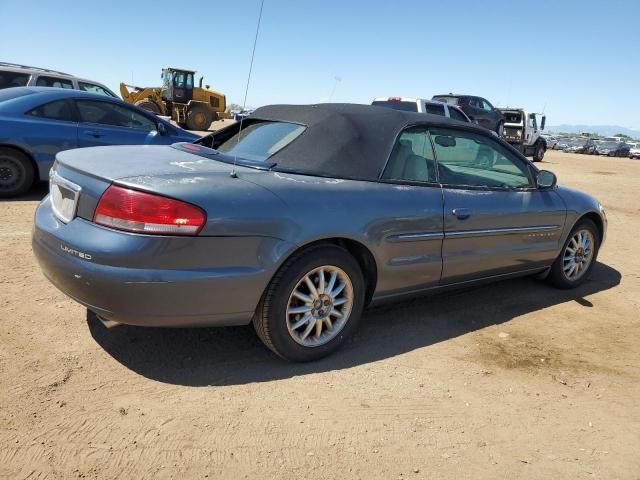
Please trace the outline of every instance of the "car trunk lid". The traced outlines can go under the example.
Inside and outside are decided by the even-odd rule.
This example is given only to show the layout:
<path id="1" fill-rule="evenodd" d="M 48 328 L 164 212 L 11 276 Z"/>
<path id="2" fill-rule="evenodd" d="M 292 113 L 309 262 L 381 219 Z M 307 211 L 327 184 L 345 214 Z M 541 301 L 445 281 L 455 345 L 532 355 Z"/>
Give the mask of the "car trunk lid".
<path id="1" fill-rule="evenodd" d="M 71 150 L 59 153 L 52 174 L 52 199 L 57 201 L 61 215 L 55 215 L 66 224 L 69 220 L 69 211 L 73 212 L 70 218 L 80 217 L 91 221 L 101 196 L 111 184 L 115 184 L 185 201 L 206 209 L 209 215 L 219 217 L 233 215 L 231 205 L 237 201 L 232 193 L 242 189 L 242 199 L 261 198 L 263 202 L 274 201 L 274 196 L 251 181 L 252 176 L 264 173 L 257 169 L 233 165 L 165 146 L 114 146 Z M 231 175 L 233 169 L 238 175 Z M 206 228 L 203 233 L 211 233 Z"/>

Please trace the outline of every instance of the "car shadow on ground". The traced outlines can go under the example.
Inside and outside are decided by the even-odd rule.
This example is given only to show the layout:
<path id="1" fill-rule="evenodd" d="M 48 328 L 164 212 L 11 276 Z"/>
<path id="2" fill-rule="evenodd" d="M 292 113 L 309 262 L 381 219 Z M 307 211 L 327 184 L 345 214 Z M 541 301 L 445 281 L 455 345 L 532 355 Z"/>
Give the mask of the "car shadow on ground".
<path id="1" fill-rule="evenodd" d="M 49 192 L 49 184 L 46 182 L 37 182 L 23 195 L 15 197 L 1 199 L 2 201 L 9 202 L 41 201 Z"/>
<path id="2" fill-rule="evenodd" d="M 542 282 L 527 278 L 506 281 L 444 295 L 423 297 L 373 308 L 366 311 L 356 335 L 340 350 L 329 357 L 313 363 L 301 364 L 288 363 L 267 350 L 260 342 L 250 326 L 227 328 L 170 329 L 123 326 L 107 329 L 91 314 L 87 314 L 87 322 L 92 336 L 113 358 L 128 368 L 150 379 L 172 384 L 189 386 L 232 385 L 275 380 L 313 373 L 347 368 L 384 359 L 422 348 L 490 326 L 504 323 L 518 316 L 554 305 L 573 301 L 586 308 L 593 308 L 593 304 L 583 297 L 612 288 L 620 283 L 621 276 L 618 270 L 597 262 L 589 279 L 579 288 L 572 290 L 558 290 Z M 550 315 L 549 322 L 555 321 Z"/>

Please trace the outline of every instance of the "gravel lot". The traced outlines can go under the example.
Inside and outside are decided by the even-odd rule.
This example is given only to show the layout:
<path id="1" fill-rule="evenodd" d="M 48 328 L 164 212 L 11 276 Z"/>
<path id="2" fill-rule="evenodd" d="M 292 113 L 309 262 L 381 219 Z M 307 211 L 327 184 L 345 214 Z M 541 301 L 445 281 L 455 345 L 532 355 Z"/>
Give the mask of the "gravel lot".
<path id="1" fill-rule="evenodd" d="M 514 280 L 459 293 L 387 306 L 367 312 L 357 336 L 337 355 L 313 364 L 297 365 L 283 362 L 262 347 L 250 328 L 171 330 L 120 327 L 106 331 L 79 306 L 58 292 L 41 274 L 29 247 L 33 211 L 47 187 L 39 187 L 28 197 L 0 203 L 0 478 L 275 478 L 308 479 L 349 478 L 526 479 L 640 478 L 640 257 L 638 251 L 640 232 L 640 161 L 548 152 L 543 167 L 557 172 L 560 182 L 595 194 L 607 208 L 609 223 L 608 238 L 591 279 L 576 291 L 559 291 L 531 279 Z"/>

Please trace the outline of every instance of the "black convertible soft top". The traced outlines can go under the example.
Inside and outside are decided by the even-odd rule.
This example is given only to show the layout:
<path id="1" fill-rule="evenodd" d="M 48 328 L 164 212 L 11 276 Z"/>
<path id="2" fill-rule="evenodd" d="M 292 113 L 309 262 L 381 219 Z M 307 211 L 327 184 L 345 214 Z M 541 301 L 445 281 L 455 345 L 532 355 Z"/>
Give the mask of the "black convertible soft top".
<path id="1" fill-rule="evenodd" d="M 396 140 L 401 131 L 410 126 L 423 124 L 437 126 L 465 126 L 473 130 L 484 131 L 470 124 L 456 121 L 442 116 L 419 113 L 404 112 L 382 107 L 353 104 L 318 104 L 314 105 L 272 105 L 259 108 L 244 121 L 258 120 L 291 122 L 304 125 L 308 128 L 297 139 L 268 159 L 275 164 L 273 170 L 289 171 L 341 178 L 375 180 L 379 178 Z"/>

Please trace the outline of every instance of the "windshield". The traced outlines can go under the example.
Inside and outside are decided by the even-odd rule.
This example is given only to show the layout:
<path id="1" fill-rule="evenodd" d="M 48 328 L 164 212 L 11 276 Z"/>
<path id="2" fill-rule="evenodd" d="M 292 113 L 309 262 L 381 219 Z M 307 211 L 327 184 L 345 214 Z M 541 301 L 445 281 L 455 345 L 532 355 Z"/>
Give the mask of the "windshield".
<path id="1" fill-rule="evenodd" d="M 413 101 L 375 101 L 371 104 L 375 106 L 380 106 L 390 108 L 397 110 L 412 112 L 418 112 L 417 102 Z"/>
<path id="2" fill-rule="evenodd" d="M 606 141 L 601 144 L 602 147 L 611 148 L 615 148 L 620 144 L 617 142 Z"/>
<path id="3" fill-rule="evenodd" d="M 232 156 L 236 156 L 254 162 L 263 162 L 296 139 L 306 128 L 305 126 L 291 123 L 281 122 L 257 122 L 247 126 L 217 147 L 219 152 Z"/>
<path id="4" fill-rule="evenodd" d="M 522 117 L 521 112 L 503 112 L 503 116 L 505 121 L 505 123 L 521 123 L 521 121 Z"/>

